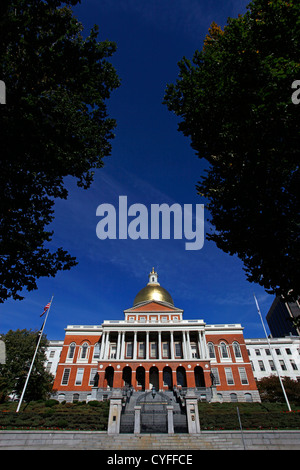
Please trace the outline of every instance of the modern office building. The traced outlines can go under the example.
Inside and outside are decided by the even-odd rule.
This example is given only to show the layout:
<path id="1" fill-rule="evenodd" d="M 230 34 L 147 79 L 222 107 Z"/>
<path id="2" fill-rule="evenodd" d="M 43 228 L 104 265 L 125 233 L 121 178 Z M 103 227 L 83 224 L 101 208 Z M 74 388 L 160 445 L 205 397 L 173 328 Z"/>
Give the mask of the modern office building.
<path id="1" fill-rule="evenodd" d="M 294 335 L 300 336 L 300 327 L 298 322 L 298 326 L 295 325 L 295 319 L 299 321 L 300 313 L 300 305 L 299 300 L 295 302 L 287 302 L 283 301 L 280 297 L 276 297 L 274 300 L 266 317 L 269 328 L 273 337 L 284 337 L 288 335 Z"/>

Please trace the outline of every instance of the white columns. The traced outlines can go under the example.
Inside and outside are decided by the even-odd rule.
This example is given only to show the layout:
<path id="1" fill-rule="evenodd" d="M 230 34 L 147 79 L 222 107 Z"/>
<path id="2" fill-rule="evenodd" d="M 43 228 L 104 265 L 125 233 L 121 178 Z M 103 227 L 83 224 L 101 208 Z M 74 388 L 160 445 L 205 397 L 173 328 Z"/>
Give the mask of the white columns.
<path id="1" fill-rule="evenodd" d="M 147 361 L 148 359 L 149 361 L 149 332 L 147 329 L 146 334 L 146 357 L 145 355 Z"/>
<path id="2" fill-rule="evenodd" d="M 120 360 L 124 360 L 125 354 L 125 331 L 123 331 L 122 334 L 121 349 Z"/>
<path id="3" fill-rule="evenodd" d="M 186 342 L 185 331 L 182 331 L 182 341 L 183 339 L 182 343 L 183 355 L 183 359 L 187 359 L 187 353 Z"/>
<path id="4" fill-rule="evenodd" d="M 171 331 L 170 334 L 170 345 L 171 355 L 171 359 L 173 360 L 175 359 L 174 352 L 174 340 L 173 331 Z"/>
<path id="5" fill-rule="evenodd" d="M 205 331 L 201 331 L 202 344 L 203 352 L 203 359 L 209 359 L 209 357 L 206 341 Z"/>
<path id="6" fill-rule="evenodd" d="M 105 344 L 106 336 L 106 332 L 103 332 L 102 335 L 101 346 L 99 359 L 102 360 L 104 356 Z"/>
<path id="7" fill-rule="evenodd" d="M 186 331 L 187 341 L 187 359 L 191 359 L 191 353 L 190 340 L 189 331 Z"/>
<path id="8" fill-rule="evenodd" d="M 119 330 L 118 335 L 117 344 L 116 359 L 119 359 L 120 352 L 121 340 L 121 333 Z"/>
<path id="9" fill-rule="evenodd" d="M 158 357 L 159 361 L 161 358 L 161 354 L 162 356 L 161 351 L 161 331 L 158 331 Z"/>
<path id="10" fill-rule="evenodd" d="M 110 334 L 108 330 L 106 333 L 106 340 L 105 345 L 104 356 L 103 358 L 104 360 L 108 359 L 109 343 L 109 334 Z"/>
<path id="11" fill-rule="evenodd" d="M 137 331 L 134 331 L 134 337 L 133 352 L 133 360 L 136 360 L 137 356 Z"/>
<path id="12" fill-rule="evenodd" d="M 198 346 L 199 356 L 202 360 L 204 358 L 204 354 L 202 340 L 202 331 L 199 331 L 198 329 Z"/>
<path id="13" fill-rule="evenodd" d="M 144 360 L 148 361 L 155 358 L 151 358 L 150 349 L 150 334 L 157 335 L 153 339 L 157 345 L 157 360 L 168 359 L 163 355 L 162 346 L 162 334 L 164 334 L 163 329 L 158 329 L 156 325 L 156 328 L 147 328 L 135 331 L 130 328 L 127 333 L 126 330 L 116 330 L 112 331 L 105 329 L 102 334 L 99 359 L 101 361 L 109 360 L 110 344 L 116 340 L 116 353 L 113 359 L 124 362 L 126 353 L 126 339 L 132 342 L 132 334 L 133 337 L 132 360 L 136 361 L 139 357 L 138 342 L 137 334 L 142 334 L 140 341 L 144 342 L 145 349 Z M 189 361 L 193 359 L 191 347 L 191 337 L 190 333 L 192 332 L 193 341 L 196 340 L 199 357 L 195 355 L 194 359 L 198 358 L 202 360 L 207 360 L 209 356 L 206 345 L 205 331 L 202 329 L 194 329 L 190 332 L 187 325 L 179 331 L 182 333 L 182 359 Z M 169 348 L 168 358 L 173 361 L 176 359 L 175 350 L 175 339 L 174 334 L 180 332 L 172 326 L 172 330 L 168 330 L 169 336 L 168 338 Z M 164 341 L 168 340 L 164 336 Z"/>

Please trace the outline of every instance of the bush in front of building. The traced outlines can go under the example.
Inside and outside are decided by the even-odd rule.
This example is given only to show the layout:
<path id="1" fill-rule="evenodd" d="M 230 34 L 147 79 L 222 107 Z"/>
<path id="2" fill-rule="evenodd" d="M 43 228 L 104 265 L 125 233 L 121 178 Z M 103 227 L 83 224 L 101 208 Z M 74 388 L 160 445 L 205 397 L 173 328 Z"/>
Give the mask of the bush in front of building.
<path id="1" fill-rule="evenodd" d="M 292 412 L 289 412 L 285 404 L 275 403 L 203 403 L 199 402 L 199 411 L 200 425 L 202 430 L 239 430 L 240 428 L 237 411 L 238 408 L 243 429 L 300 429 L 300 405 L 292 405 Z"/>
<path id="2" fill-rule="evenodd" d="M 88 430 L 103 431 L 107 430 L 107 426 L 109 410 L 109 402 L 98 402 L 99 404 L 96 408 L 84 402 L 70 403 L 60 403 L 56 400 L 48 400 L 44 402 L 39 401 L 23 404 L 20 412 L 16 413 L 17 402 L 0 405 L 0 429 L 48 429 L 81 430 Z"/>
<path id="3" fill-rule="evenodd" d="M 257 382 L 257 386 L 262 402 L 271 402 L 284 403 L 285 399 L 281 385 L 279 379 L 276 375 L 271 375 L 273 376 L 263 378 Z M 289 401 L 300 404 L 300 382 L 293 380 L 289 377 L 282 377 L 282 383 L 286 393 L 289 398 Z"/>

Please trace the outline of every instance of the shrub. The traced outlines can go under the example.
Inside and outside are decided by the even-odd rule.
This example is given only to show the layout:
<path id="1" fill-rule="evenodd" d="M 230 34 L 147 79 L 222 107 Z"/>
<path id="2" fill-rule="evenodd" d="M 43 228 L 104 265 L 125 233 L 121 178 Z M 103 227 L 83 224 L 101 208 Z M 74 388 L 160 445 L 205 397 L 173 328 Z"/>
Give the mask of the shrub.
<path id="1" fill-rule="evenodd" d="M 102 402 L 96 400 L 92 400 L 88 402 L 88 405 L 94 407 L 101 407 L 101 404 Z"/>
<path id="2" fill-rule="evenodd" d="M 47 407 L 51 407 L 56 405 L 59 404 L 59 401 L 54 399 L 50 399 L 46 401 L 45 402 L 45 406 Z"/>

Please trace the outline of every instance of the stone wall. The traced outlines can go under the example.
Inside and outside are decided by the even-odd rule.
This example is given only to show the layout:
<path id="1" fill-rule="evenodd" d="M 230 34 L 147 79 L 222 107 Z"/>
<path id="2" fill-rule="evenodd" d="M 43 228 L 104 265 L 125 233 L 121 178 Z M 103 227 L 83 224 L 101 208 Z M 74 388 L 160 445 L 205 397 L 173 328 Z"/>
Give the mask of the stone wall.
<path id="1" fill-rule="evenodd" d="M 164 434 L 121 434 L 117 436 L 111 436 L 106 432 L 92 431 L 0 431 L 0 450 L 63 450 L 110 450 L 114 451 L 123 450 L 145 450 L 154 451 L 165 450 L 178 454 L 191 450 L 244 450 L 242 437 L 240 431 L 203 431 L 195 435 L 181 434 L 172 435 Z M 300 450 L 300 431 L 244 431 L 243 434 L 246 450 Z"/>

